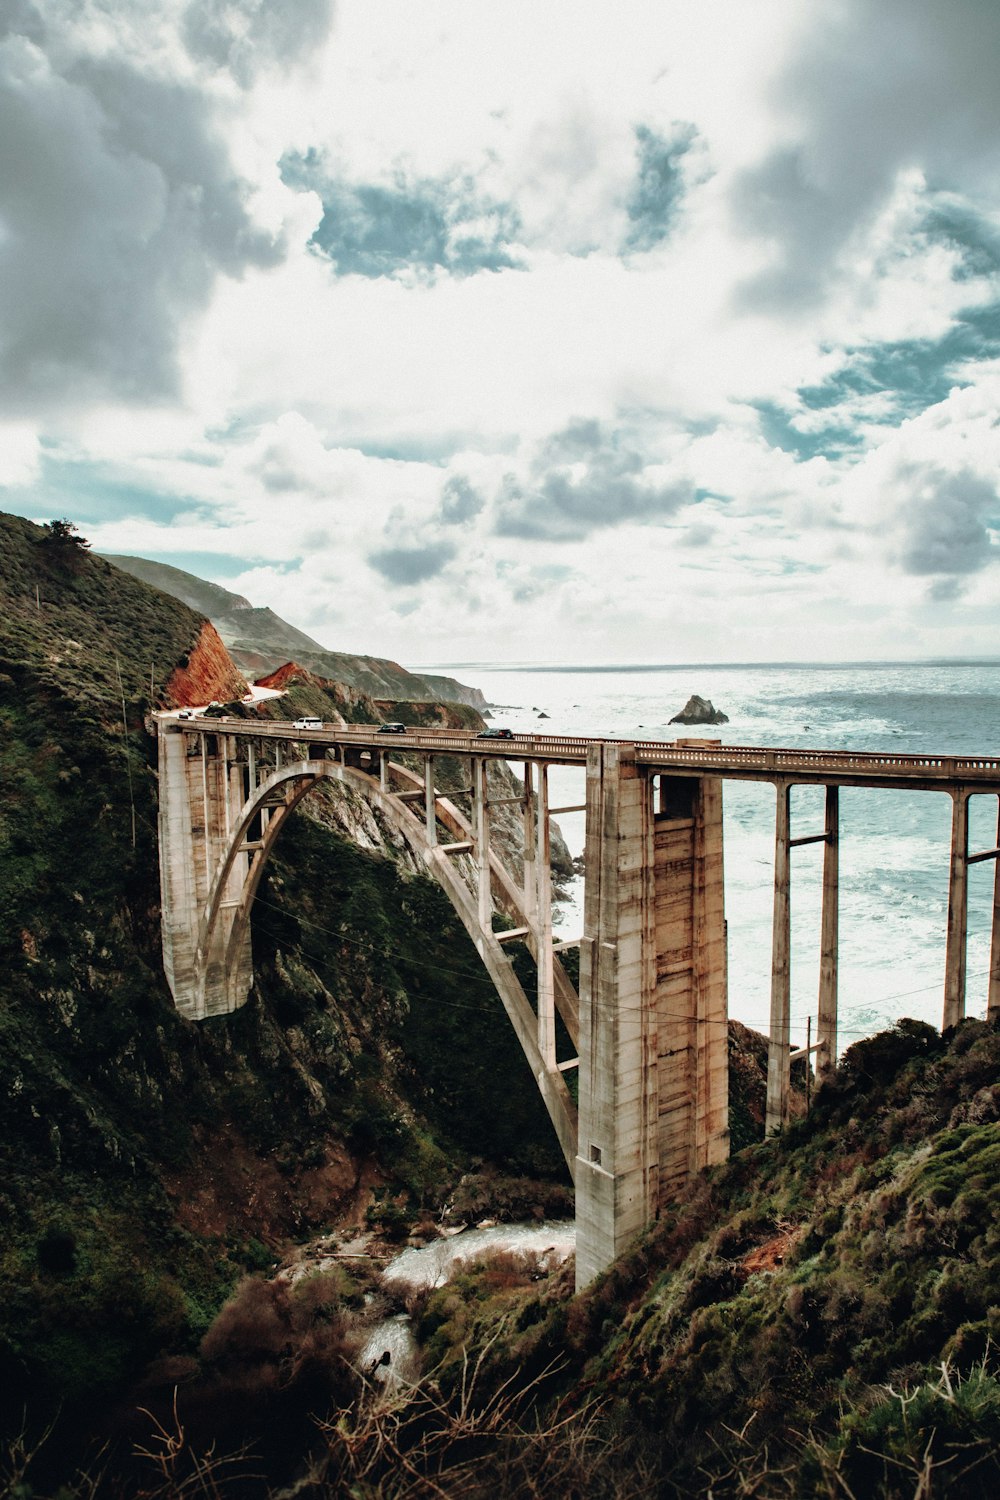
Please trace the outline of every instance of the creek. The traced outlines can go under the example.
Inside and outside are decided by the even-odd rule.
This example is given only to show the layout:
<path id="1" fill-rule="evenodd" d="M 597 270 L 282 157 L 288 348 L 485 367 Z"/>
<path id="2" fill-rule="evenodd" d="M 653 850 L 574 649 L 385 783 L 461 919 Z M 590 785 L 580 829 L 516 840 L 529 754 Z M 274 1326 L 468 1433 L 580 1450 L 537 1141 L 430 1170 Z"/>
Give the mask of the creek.
<path id="1" fill-rule="evenodd" d="M 443 1286 L 467 1264 L 485 1253 L 528 1252 L 538 1257 L 540 1271 L 552 1271 L 572 1254 L 575 1248 L 575 1224 L 571 1221 L 549 1221 L 538 1224 L 495 1225 L 465 1230 L 418 1248 L 407 1248 L 387 1264 L 381 1275 L 381 1285 L 388 1294 L 397 1293 L 402 1287 L 433 1288 Z M 363 1374 L 384 1385 L 413 1382 L 420 1372 L 419 1352 L 408 1314 L 402 1313 L 376 1323 L 357 1357 L 357 1367 Z"/>

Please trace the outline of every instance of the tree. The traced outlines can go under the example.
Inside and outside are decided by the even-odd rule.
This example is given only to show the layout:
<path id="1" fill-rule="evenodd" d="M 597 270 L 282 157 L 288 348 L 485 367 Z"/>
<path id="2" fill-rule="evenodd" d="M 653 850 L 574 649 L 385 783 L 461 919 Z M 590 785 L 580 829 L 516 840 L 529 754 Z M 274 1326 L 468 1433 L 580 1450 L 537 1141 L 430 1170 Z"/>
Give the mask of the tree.
<path id="1" fill-rule="evenodd" d="M 89 550 L 90 542 L 79 534 L 75 526 L 66 519 L 54 519 L 44 527 L 43 543 L 57 551 L 66 553 L 71 547 L 82 551 Z"/>

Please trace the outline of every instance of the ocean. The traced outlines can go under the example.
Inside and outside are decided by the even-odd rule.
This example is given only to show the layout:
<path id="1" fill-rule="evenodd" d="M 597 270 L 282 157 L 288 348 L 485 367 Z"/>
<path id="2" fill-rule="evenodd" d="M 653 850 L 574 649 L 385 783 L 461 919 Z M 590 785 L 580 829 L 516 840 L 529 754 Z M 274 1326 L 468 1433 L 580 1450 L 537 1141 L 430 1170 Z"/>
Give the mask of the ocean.
<path id="1" fill-rule="evenodd" d="M 738 745 L 952 754 L 1000 754 L 1000 663 L 943 661 L 902 664 L 552 667 L 445 664 L 435 668 L 481 689 L 494 708 L 493 721 L 519 731 L 669 740 L 684 734 L 704 734 Z M 841 790 L 840 903 L 840 1050 L 905 1015 L 941 1025 L 951 818 L 951 798 L 936 792 Z M 771 786 L 729 782 L 724 787 L 725 893 L 728 928 L 730 1015 L 766 1032 L 769 1014 L 775 794 Z M 822 844 L 792 850 L 792 1042 L 804 1042 L 807 1016 L 815 1018 L 818 981 Z M 985 1015 L 995 862 L 985 860 L 969 869 L 968 1015 Z M 998 798 L 983 795 L 970 803 L 970 851 L 998 846 Z M 799 786 L 792 792 L 792 837 L 821 832 L 823 824 L 823 790 Z M 668 723 L 695 692 L 729 715 L 728 724 L 700 731 Z M 582 772 L 552 768 L 552 805 L 568 805 L 582 801 Z M 564 938 L 581 931 L 581 889 L 559 912 L 557 927 Z M 557 820 L 573 854 L 583 852 L 584 815 L 570 813 Z"/>

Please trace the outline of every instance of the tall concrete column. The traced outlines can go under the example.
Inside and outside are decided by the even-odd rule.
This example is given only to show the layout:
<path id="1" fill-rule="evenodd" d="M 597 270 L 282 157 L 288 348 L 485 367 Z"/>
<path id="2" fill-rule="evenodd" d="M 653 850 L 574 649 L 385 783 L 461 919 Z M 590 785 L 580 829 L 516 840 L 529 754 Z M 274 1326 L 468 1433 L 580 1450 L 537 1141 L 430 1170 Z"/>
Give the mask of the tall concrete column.
<path id="1" fill-rule="evenodd" d="M 433 846 L 437 841 L 437 826 L 434 775 L 434 759 L 433 755 L 426 755 L 424 765 L 425 830 L 428 843 Z"/>
<path id="2" fill-rule="evenodd" d="M 963 788 L 952 792 L 953 804 L 944 999 L 942 1030 L 953 1027 L 965 1016 L 967 928 L 968 836 L 968 794 Z"/>
<path id="3" fill-rule="evenodd" d="M 552 947 L 551 834 L 550 830 L 548 768 L 545 763 L 538 766 L 536 859 L 535 864 L 535 922 L 537 937 L 537 1002 L 538 1048 L 547 1067 L 554 1067 L 556 1060 L 554 988 L 554 959 Z"/>
<path id="4" fill-rule="evenodd" d="M 524 762 L 524 795 L 522 807 L 523 851 L 523 909 L 526 914 L 535 913 L 537 905 L 536 883 L 536 852 L 537 830 L 534 788 L 534 768 L 532 762 Z"/>
<path id="5" fill-rule="evenodd" d="M 768 1135 L 783 1124 L 787 1115 L 790 1059 L 790 784 L 781 780 L 776 787 L 776 817 L 772 943 L 772 974 L 765 1131 Z"/>
<path id="6" fill-rule="evenodd" d="M 490 859 L 490 840 L 487 771 L 487 761 L 485 757 L 473 757 L 472 762 L 472 816 L 478 875 L 478 910 L 480 927 L 485 931 L 490 930 L 492 923 L 492 901 Z"/>
<path id="7" fill-rule="evenodd" d="M 593 745 L 588 754 L 585 922 L 581 946 L 579 1136 L 577 1167 L 577 1286 L 587 1285 L 666 1206 L 694 1172 L 728 1156 L 728 1048 L 721 783 L 714 777 L 663 777 L 656 799 L 652 779 L 635 763 L 633 746 Z"/>
<path id="8" fill-rule="evenodd" d="M 658 1208 L 666 1206 L 693 1173 L 728 1156 L 728 1033 L 723 861 L 722 784 L 716 777 L 660 777 L 653 837 L 653 878 L 655 991 L 657 1058 L 651 1077 L 656 1092 Z"/>
<path id="9" fill-rule="evenodd" d="M 586 879 L 584 937 L 581 947 L 581 988 L 579 1138 L 576 1168 L 577 1287 L 586 1286 L 656 1216 L 655 1131 L 649 1116 L 645 1083 L 648 1067 L 655 1067 L 655 1009 L 650 1003 L 652 984 L 648 968 L 651 946 L 645 934 L 651 908 L 651 818 L 648 807 L 648 782 L 638 774 L 631 745 L 597 744 L 589 747 L 587 769 Z"/>
<path id="10" fill-rule="evenodd" d="M 694 1076 L 695 1106 L 690 1145 L 690 1170 L 694 1172 L 729 1158 L 729 1121 L 728 966 L 724 898 L 723 841 L 723 788 L 718 778 L 699 778 L 693 807 L 694 865 L 692 880 L 693 949 L 692 954 L 692 991 L 697 1022 Z M 664 1153 L 662 1103 L 666 1088 L 667 1071 L 662 1057 L 658 1069 L 661 1122 L 661 1160 Z M 657 975 L 663 963 L 663 945 L 657 934 Z M 660 1185 L 661 1207 L 667 1185 L 661 1164 Z"/>
<path id="11" fill-rule="evenodd" d="M 826 789 L 826 808 L 821 929 L 821 944 L 817 1032 L 817 1073 L 820 1078 L 835 1065 L 837 1056 L 839 904 L 839 787 L 829 785 Z"/>
<path id="12" fill-rule="evenodd" d="M 1000 1014 L 1000 857 L 993 862 L 995 867 L 991 943 L 991 952 L 988 997 L 987 1018 L 993 1020 Z M 997 848 L 1000 849 L 1000 798 L 998 798 L 998 815 Z"/>

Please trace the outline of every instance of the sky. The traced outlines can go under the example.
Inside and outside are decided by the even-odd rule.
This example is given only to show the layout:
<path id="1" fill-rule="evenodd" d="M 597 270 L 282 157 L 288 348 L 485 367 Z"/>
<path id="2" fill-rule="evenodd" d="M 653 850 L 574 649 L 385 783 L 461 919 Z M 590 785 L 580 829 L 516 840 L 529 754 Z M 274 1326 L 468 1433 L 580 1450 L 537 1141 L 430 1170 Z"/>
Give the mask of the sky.
<path id="1" fill-rule="evenodd" d="M 1000 655 L 1000 3 L 990 0 L 290 0 L 0 0 L 0 508 L 41 521 L 67 517 L 98 551 L 137 554 L 193 571 L 274 610 L 330 648 L 428 663 L 839 660 Z"/>

